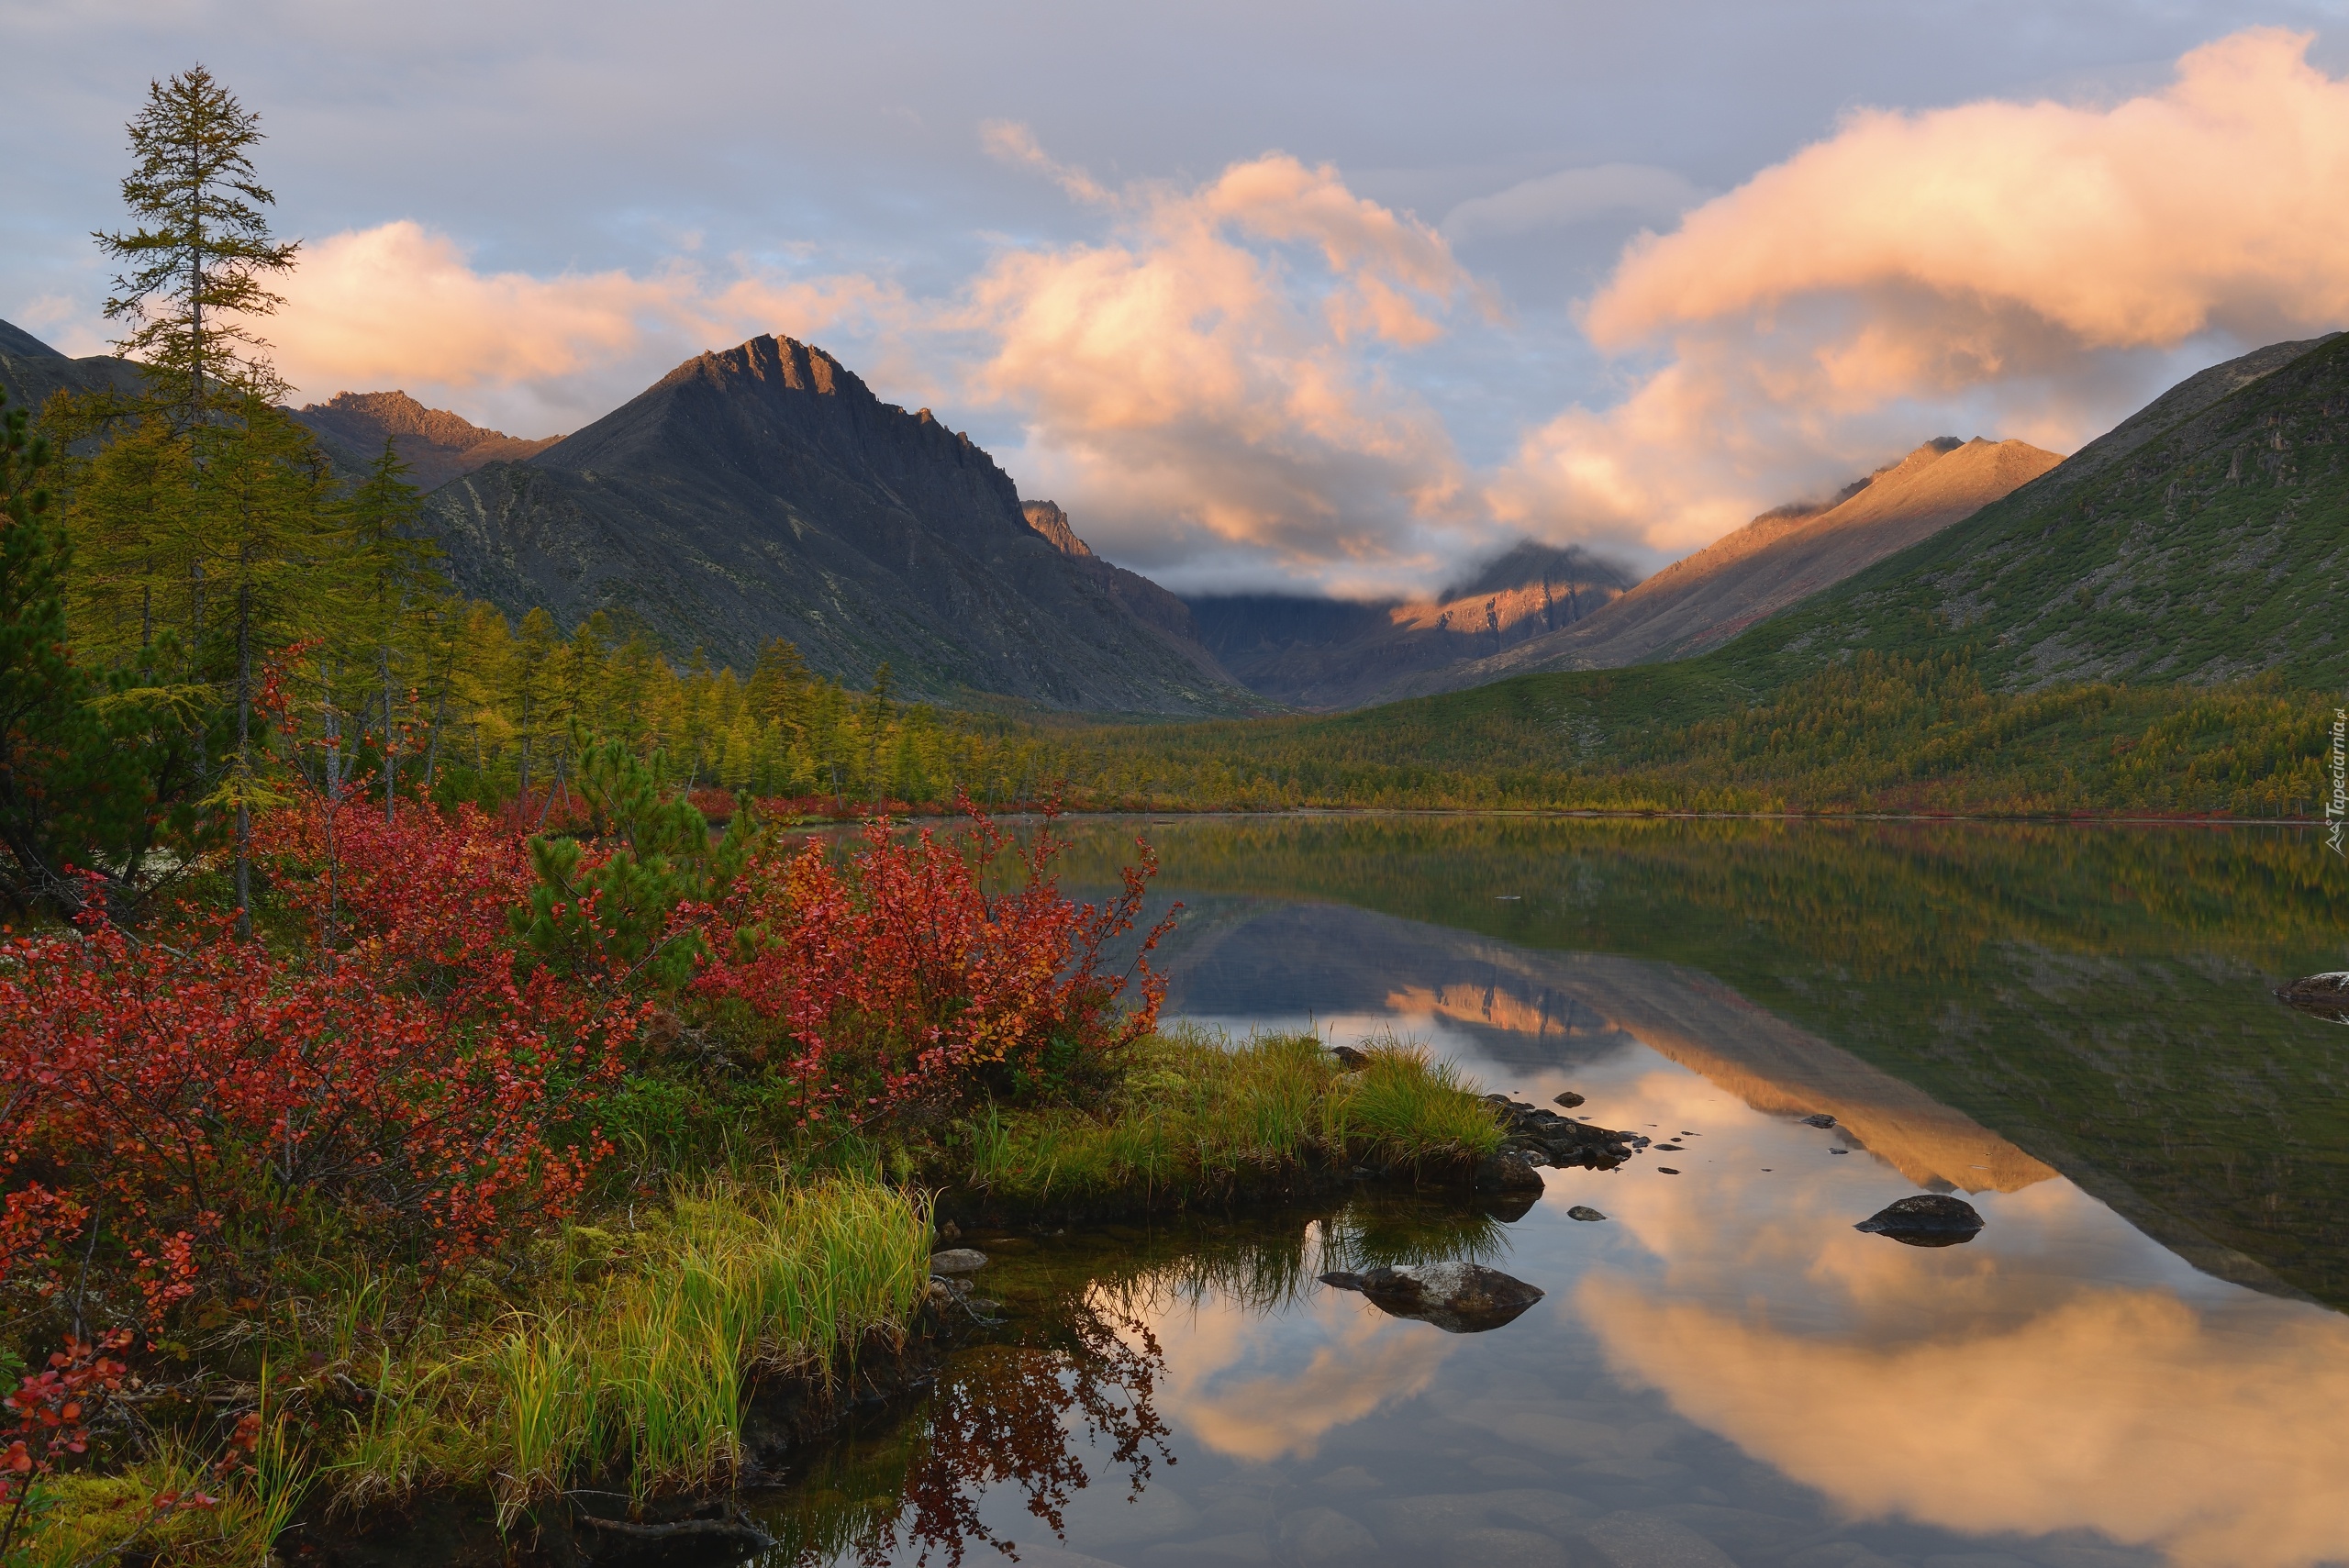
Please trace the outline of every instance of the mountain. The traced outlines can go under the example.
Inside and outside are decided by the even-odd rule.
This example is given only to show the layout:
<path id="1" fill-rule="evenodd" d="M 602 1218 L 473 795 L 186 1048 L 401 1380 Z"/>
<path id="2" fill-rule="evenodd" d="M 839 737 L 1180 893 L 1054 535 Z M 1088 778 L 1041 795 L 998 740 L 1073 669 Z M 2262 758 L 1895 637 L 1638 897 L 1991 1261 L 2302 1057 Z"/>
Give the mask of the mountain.
<path id="1" fill-rule="evenodd" d="M 1184 600 L 1146 577 L 1102 560 L 1075 534 L 1068 515 L 1051 500 L 1022 502 L 1020 510 L 1030 528 L 1072 561 L 1123 609 L 1158 633 L 1210 681 L 1230 688 L 1240 685 L 1202 642 L 1194 617 Z"/>
<path id="2" fill-rule="evenodd" d="M 1464 667 L 1431 673 L 1408 689 L 1419 692 L 1455 689 L 1535 670 L 1605 668 L 1690 656 L 1721 645 L 1749 628 L 1963 519 L 2057 466 L 2062 458 L 2020 440 L 1963 442 L 1945 437 L 1926 443 L 1820 505 L 1783 506 L 1652 576 L 1584 620 Z"/>
<path id="3" fill-rule="evenodd" d="M 1186 600 L 1206 649 L 1244 685 L 1266 696 L 1298 706 L 1325 709 L 1358 706 L 1395 695 L 1416 678 L 1432 678 L 1571 628 L 1630 588 L 1633 579 L 1620 569 L 1575 549 L 1557 549 L 1526 542 L 1430 600 L 1363 602 L 1296 595 L 1217 595 Z"/>
<path id="4" fill-rule="evenodd" d="M 459 587 L 515 613 L 542 606 L 566 626 L 597 610 L 651 634 L 677 655 L 700 647 L 712 660 L 747 668 L 767 639 L 786 637 L 822 672 L 861 684 L 886 662 L 906 692 L 938 698 L 992 693 L 1057 709 L 1195 714 L 1242 711 L 1252 704 L 1181 631 L 1153 587 L 1078 550 L 1031 527 L 1010 478 L 979 448 L 930 416 L 885 404 L 828 353 L 790 339 L 761 336 L 734 349 L 696 356 L 615 412 L 522 461 L 493 461 L 447 482 L 428 499 L 427 517 Z"/>
<path id="5" fill-rule="evenodd" d="M 2028 485 L 1733 642 L 1721 654 L 1756 679 L 1794 673 L 1864 647 L 1915 658 L 1972 648 L 1979 673 L 1993 685 L 2023 689 L 2065 681 L 2215 683 L 2272 671 L 2295 683 L 2335 686 L 2349 678 L 2349 636 L 2343 628 L 2340 584 L 2349 566 L 2349 335 L 2277 344 L 2198 373 Z"/>
<path id="6" fill-rule="evenodd" d="M 71 358 L 11 323 L 0 319 L 0 385 L 7 394 L 7 407 L 37 412 L 55 392 L 136 391 L 139 373 L 137 366 L 109 355 Z"/>
<path id="7" fill-rule="evenodd" d="M 476 427 L 453 413 L 426 407 L 403 391 L 358 394 L 340 392 L 325 404 L 312 404 L 294 412 L 294 417 L 311 430 L 338 469 L 355 475 L 377 459 L 387 437 L 410 468 L 409 482 L 427 491 L 490 462 L 521 461 L 554 444 L 561 438 L 520 439 Z"/>

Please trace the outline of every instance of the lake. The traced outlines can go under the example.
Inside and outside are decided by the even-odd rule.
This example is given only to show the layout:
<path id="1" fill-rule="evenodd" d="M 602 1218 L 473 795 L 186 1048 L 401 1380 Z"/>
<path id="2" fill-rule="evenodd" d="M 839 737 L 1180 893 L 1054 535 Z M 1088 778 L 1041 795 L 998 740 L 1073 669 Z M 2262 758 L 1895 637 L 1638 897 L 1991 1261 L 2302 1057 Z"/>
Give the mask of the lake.
<path id="1" fill-rule="evenodd" d="M 1583 1117 L 1653 1140 L 1618 1170 L 1551 1169 L 1530 1208 L 1367 1183 L 1313 1205 L 1034 1236 L 977 1236 L 1001 1325 L 974 1328 L 922 1394 L 863 1411 L 754 1510 L 782 1540 L 775 1562 L 1112 1564 L 1553 1564 L 1586 1568 L 2006 1568 L 2188 1564 L 2255 1568 L 2349 1562 L 2349 1028 L 2281 1006 L 2271 987 L 2349 960 L 2349 873 L 2313 833 L 2288 830 L 1315 816 L 1078 823 L 1067 868 L 1074 891 L 1106 886 L 1138 830 L 1161 854 L 1158 902 L 1185 907 L 1160 952 L 1170 1019 L 1229 1032 L 1311 1028 L 1339 1045 L 1391 1033 L 1421 1042 L 1491 1088 L 1542 1105 L 1571 1089 Z M 1318 1282 L 1325 1270 L 1451 1259 L 1483 1262 L 1540 1287 L 1543 1299 L 1497 1330 L 1453 1334 Z M 1922 1192 L 1961 1195 L 1986 1220 L 1969 1243 L 1920 1248 L 1853 1228 L 1891 1201 Z"/>

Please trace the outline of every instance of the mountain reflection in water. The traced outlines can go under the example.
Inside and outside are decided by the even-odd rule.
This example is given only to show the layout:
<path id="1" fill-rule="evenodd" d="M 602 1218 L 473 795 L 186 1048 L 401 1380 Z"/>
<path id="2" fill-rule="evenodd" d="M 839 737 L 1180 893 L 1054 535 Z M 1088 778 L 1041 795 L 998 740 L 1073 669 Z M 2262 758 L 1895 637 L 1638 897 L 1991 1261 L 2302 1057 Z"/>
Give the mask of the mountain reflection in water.
<path id="1" fill-rule="evenodd" d="M 949 1358 L 934 1396 L 831 1449 L 772 1507 L 786 1562 L 1003 1561 L 1001 1542 L 1037 1568 L 1189 1563 L 1686 1565 L 2303 1568 L 2349 1558 L 2349 1320 L 2301 1293 L 2341 1299 L 2337 1105 L 2290 1097 L 2339 1073 L 2338 1030 L 2272 1006 L 2262 987 L 2277 970 L 2340 967 L 2339 906 L 2263 845 L 2230 858 L 2201 843 L 2076 850 L 2049 886 L 2103 889 L 2066 913 L 1963 882 L 1964 844 L 1753 845 L 1519 836 L 1553 858 L 1498 856 L 1484 828 L 1397 830 L 1195 825 L 1163 838 L 1170 889 L 1192 912 L 1167 949 L 1171 1011 L 1233 1029 L 1310 1021 L 1340 1040 L 1386 1028 L 1418 1036 L 1493 1086 L 1540 1103 L 1571 1086 L 1592 1119 L 1682 1146 L 1611 1171 L 1547 1170 L 1544 1201 L 1504 1225 L 1454 1196 L 1363 1193 L 1312 1209 L 1037 1240 L 981 1239 L 1008 1325 Z M 1316 1283 L 1323 1269 L 1456 1257 L 1507 1270 L 1549 1295 L 1493 1333 L 1453 1336 Z M 1920 1250 L 1852 1227 L 1919 1189 L 1965 1192 L 1987 1223 L 1967 1245 Z M 1546 877 L 1595 912 L 1586 947 L 1531 895 Z M 1725 921 L 1711 900 L 1735 880 L 1704 857 L 1749 860 L 1752 919 Z M 2203 898 L 2199 881 L 2262 870 L 2239 917 Z M 1992 840 L 1979 875 L 2014 881 L 2013 840 Z M 1312 886 L 1290 899 L 1262 884 L 1284 865 Z M 1835 913 L 1812 899 L 1826 882 L 1860 906 Z"/>

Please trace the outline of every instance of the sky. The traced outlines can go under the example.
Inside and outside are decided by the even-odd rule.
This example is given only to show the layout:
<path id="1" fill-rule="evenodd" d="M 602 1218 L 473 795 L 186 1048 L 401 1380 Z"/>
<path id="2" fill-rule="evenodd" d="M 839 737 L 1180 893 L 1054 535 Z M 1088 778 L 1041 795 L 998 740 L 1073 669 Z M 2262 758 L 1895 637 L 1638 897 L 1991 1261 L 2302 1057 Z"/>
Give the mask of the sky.
<path id="1" fill-rule="evenodd" d="M 891 403 L 927 407 L 989 449 L 1030 498 L 1057 499 L 1097 550 L 1179 590 L 1423 594 L 1521 538 L 1575 543 L 1645 572 L 1788 501 L 1822 495 L 1936 436 L 2018 438 L 2068 452 L 2192 371 L 2260 344 L 2349 325 L 2349 4 L 2029 3 L 1397 3 L 796 5 L 766 0 L 518 4 L 498 0 L 0 0 L 0 316 L 74 353 L 105 351 L 109 271 L 88 235 L 123 224 L 124 129 L 152 80 L 200 61 L 262 117 L 276 231 L 304 245 L 267 336 L 299 402 L 391 387 L 518 436 L 575 430 L 694 354 L 774 331 L 826 348 Z"/>

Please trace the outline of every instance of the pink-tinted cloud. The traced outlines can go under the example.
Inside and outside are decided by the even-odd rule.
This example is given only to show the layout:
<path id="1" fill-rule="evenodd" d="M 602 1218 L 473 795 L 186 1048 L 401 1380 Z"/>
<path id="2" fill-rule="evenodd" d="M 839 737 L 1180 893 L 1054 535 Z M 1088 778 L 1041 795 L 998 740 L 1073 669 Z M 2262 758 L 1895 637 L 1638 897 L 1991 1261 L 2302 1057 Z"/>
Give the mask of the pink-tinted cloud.
<path id="1" fill-rule="evenodd" d="M 727 278 L 681 258 L 649 276 L 617 271 L 552 276 L 477 271 L 456 242 L 411 222 L 401 221 L 334 235 L 305 247 L 299 267 L 282 286 L 287 303 L 262 328 L 276 345 L 275 361 L 304 399 L 325 399 L 339 391 L 402 387 L 423 398 L 514 418 L 535 409 L 575 424 L 603 414 L 684 358 L 768 330 L 807 336 L 845 321 L 898 315 L 903 304 L 889 286 L 856 275 L 799 282 L 743 271 Z"/>
<path id="2" fill-rule="evenodd" d="M 1533 433 L 1492 493 L 1498 514 L 1562 532 L 1610 535 L 1675 550 L 1704 542 L 1762 506 L 1851 475 L 1932 434 L 2017 436 L 2064 450 L 2098 433 L 2177 368 L 2171 351 L 2200 347 L 2204 362 L 2228 349 L 2331 329 L 2349 313 L 2349 84 L 2306 63 L 2307 36 L 2261 28 L 2192 50 L 2162 90 L 2108 106 L 1986 102 L 1920 113 L 1859 112 L 1830 137 L 1690 213 L 1675 232 L 1636 239 L 1583 316 L 1593 342 L 1632 361 L 1660 354 L 1620 406 L 1601 413 L 1574 408 Z"/>
<path id="3" fill-rule="evenodd" d="M 1475 284 L 1431 228 L 1353 194 L 1334 170 L 1275 154 L 1235 165 L 1198 187 L 1141 184 L 1111 193 L 1049 160 L 1014 128 L 996 128 L 992 141 L 1008 155 L 1045 167 L 1067 190 L 1098 197 L 1113 211 L 1113 231 L 1100 242 L 1006 250 L 974 283 L 959 322 L 991 346 L 966 383 L 974 397 L 1014 410 L 1028 427 L 1022 486 L 1068 503 L 1087 535 L 1125 560 L 1177 569 L 1385 574 L 1431 569 L 1446 531 L 1463 522 L 1464 475 L 1441 420 L 1386 377 L 1381 357 L 1438 338 L 1452 308 L 1481 300 Z"/>

